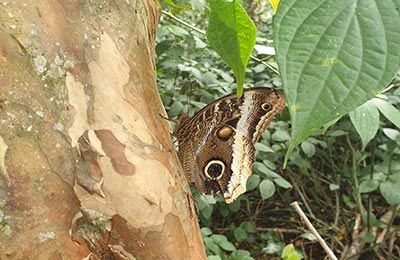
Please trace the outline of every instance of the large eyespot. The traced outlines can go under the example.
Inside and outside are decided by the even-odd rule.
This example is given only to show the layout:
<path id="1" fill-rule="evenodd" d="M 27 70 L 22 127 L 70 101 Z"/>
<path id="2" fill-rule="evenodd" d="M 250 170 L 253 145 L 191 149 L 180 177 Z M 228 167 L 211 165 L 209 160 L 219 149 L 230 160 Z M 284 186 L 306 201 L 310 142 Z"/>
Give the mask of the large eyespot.
<path id="1" fill-rule="evenodd" d="M 219 180 L 223 175 L 225 171 L 225 165 L 222 161 L 218 160 L 212 160 L 208 162 L 204 169 L 204 173 L 208 179 L 213 180 Z"/>
<path id="2" fill-rule="evenodd" d="M 262 109 L 267 112 L 271 110 L 272 108 L 271 104 L 269 103 L 263 103 L 261 106 Z"/>
<path id="3" fill-rule="evenodd" d="M 232 135 L 233 133 L 233 129 L 229 126 L 225 125 L 218 129 L 216 133 L 217 137 L 223 141 L 225 141 L 229 139 Z"/>

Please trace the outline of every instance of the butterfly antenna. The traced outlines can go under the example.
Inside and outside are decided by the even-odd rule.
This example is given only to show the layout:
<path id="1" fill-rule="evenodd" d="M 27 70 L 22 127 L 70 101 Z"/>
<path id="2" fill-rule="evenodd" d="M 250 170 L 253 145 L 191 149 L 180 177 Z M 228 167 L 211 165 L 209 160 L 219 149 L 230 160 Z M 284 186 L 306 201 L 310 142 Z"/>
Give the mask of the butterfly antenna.
<path id="1" fill-rule="evenodd" d="M 166 117 L 160 113 L 159 114 L 159 115 L 161 118 L 170 122 L 172 122 L 176 124 L 178 123 L 178 120 L 174 119 L 173 119 Z"/>

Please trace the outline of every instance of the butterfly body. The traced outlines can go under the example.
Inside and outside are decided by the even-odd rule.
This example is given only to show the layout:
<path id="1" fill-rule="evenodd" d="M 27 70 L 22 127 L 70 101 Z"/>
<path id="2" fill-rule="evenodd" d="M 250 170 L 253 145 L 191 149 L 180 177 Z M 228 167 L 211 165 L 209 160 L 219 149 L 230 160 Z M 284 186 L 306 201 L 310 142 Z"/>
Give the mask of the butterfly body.
<path id="1" fill-rule="evenodd" d="M 276 115 L 280 113 L 285 107 L 285 100 L 281 91 L 264 88 L 245 89 L 242 97 L 238 99 L 236 94 L 228 95 L 213 102 L 202 109 L 191 118 L 185 113 L 179 118 L 176 128 L 176 136 L 178 141 L 179 155 L 184 170 L 189 182 L 194 184 L 198 191 L 205 194 L 221 191 L 227 203 L 232 203 L 238 196 L 246 191 L 246 182 L 251 173 L 251 169 L 255 159 L 255 144 Z"/>

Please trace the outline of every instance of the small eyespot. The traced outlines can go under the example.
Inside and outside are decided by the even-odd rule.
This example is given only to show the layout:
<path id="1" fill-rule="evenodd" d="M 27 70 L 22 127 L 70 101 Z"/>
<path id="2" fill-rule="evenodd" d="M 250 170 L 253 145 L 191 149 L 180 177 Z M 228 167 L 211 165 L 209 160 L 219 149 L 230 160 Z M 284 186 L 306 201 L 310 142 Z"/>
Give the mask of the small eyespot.
<path id="1" fill-rule="evenodd" d="M 226 126 L 223 126 L 217 130 L 216 134 L 218 138 L 224 141 L 228 140 L 231 137 L 233 133 L 233 129 L 231 127 L 224 125 Z"/>
<path id="2" fill-rule="evenodd" d="M 218 160 L 212 160 L 208 162 L 204 169 L 204 173 L 208 179 L 213 180 L 218 180 L 222 177 L 225 172 L 225 165 L 222 161 Z"/>
<path id="3" fill-rule="evenodd" d="M 273 93 L 272 91 L 272 97 L 270 98 L 279 99 L 277 100 L 281 99 L 281 95 L 278 91 L 274 91 Z"/>
<path id="4" fill-rule="evenodd" d="M 272 107 L 271 104 L 267 103 L 263 103 L 261 106 L 262 109 L 267 112 L 270 111 Z"/>

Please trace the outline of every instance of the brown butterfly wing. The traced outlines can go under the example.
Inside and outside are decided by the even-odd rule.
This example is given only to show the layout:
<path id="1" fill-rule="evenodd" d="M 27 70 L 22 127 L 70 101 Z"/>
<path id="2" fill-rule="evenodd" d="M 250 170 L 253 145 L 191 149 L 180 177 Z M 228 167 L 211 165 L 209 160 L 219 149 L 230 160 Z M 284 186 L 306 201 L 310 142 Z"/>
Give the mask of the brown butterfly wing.
<path id="1" fill-rule="evenodd" d="M 245 89 L 243 96 L 238 100 L 236 94 L 229 95 L 213 102 L 198 112 L 194 117 L 190 118 L 185 114 L 180 118 L 176 128 L 176 134 L 178 141 L 180 159 L 189 182 L 194 183 L 199 192 L 207 194 L 220 190 L 223 194 L 227 203 L 230 203 L 246 190 L 246 182 L 251 173 L 251 169 L 255 159 L 255 150 L 254 145 L 276 115 L 282 111 L 285 105 L 283 94 L 279 91 L 264 88 Z"/>

